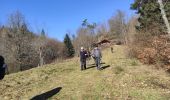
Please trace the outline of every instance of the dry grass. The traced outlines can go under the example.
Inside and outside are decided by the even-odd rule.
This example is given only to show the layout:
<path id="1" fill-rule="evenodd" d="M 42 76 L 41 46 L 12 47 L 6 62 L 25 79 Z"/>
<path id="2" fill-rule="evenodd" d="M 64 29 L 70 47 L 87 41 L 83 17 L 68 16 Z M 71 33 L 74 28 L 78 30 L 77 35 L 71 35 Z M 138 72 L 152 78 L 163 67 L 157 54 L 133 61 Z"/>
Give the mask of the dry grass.
<path id="1" fill-rule="evenodd" d="M 155 70 L 152 66 L 148 66 L 140 64 L 137 60 L 133 59 L 126 58 L 124 50 L 127 48 L 123 46 L 114 46 L 114 53 L 111 53 L 110 48 L 103 51 L 103 55 L 102 62 L 106 62 L 102 66 L 111 65 L 103 70 L 99 71 L 94 68 L 90 68 L 84 71 L 80 71 L 79 62 L 78 58 L 71 59 L 64 62 L 51 64 L 46 66 L 33 69 L 27 71 L 21 72 L 15 74 L 7 75 L 4 80 L 0 81 L 0 100 L 28 100 L 35 96 L 46 92 L 58 87 L 62 87 L 61 91 L 48 100 L 101 100 L 105 99 L 112 100 L 168 100 L 170 97 L 170 79 L 169 75 L 162 70 Z M 88 67 L 90 67 L 93 61 L 88 61 Z"/>

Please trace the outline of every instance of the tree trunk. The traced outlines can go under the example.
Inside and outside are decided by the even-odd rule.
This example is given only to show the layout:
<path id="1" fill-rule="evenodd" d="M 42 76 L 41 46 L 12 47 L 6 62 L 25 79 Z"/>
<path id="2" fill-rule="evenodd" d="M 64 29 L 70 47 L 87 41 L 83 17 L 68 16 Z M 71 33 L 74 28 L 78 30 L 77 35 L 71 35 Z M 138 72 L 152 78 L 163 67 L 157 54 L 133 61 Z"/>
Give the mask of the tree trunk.
<path id="1" fill-rule="evenodd" d="M 44 61 L 42 54 L 42 48 L 40 46 L 39 51 L 39 55 L 40 63 L 39 61 L 40 66 L 43 66 L 44 62 L 43 59 Z"/>
<path id="2" fill-rule="evenodd" d="M 158 2 L 160 6 L 161 14 L 163 19 L 166 26 L 169 37 L 170 37 L 170 26 L 167 18 L 166 13 L 164 9 L 164 4 L 163 6 L 162 0 L 158 0 Z"/>

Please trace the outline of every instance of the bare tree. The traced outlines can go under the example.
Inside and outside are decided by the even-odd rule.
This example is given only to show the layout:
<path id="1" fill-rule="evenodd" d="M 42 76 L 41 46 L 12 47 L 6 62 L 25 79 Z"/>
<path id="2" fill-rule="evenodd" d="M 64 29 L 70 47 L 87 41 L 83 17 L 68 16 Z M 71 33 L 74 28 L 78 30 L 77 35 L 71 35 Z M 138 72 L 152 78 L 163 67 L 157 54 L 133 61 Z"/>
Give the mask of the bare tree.
<path id="1" fill-rule="evenodd" d="M 10 28 L 15 29 L 19 29 L 23 26 L 22 25 L 26 24 L 24 15 L 20 12 L 18 11 L 15 12 L 9 15 L 8 20 L 8 24 Z"/>
<path id="2" fill-rule="evenodd" d="M 129 42 L 132 43 L 134 39 L 134 35 L 136 34 L 136 30 L 135 26 L 137 25 L 138 21 L 137 22 L 137 17 L 134 16 L 132 17 L 131 18 L 128 22 L 127 25 L 126 29 L 127 27 L 127 35 L 126 33 L 127 40 L 128 44 Z"/>
<path id="3" fill-rule="evenodd" d="M 36 60 L 34 59 L 36 55 L 35 50 L 32 45 L 32 41 L 35 36 L 32 32 L 30 32 L 25 21 L 25 19 L 23 15 L 19 12 L 18 11 L 16 12 L 11 14 L 8 19 L 8 27 L 5 27 L 2 32 L 3 33 L 3 37 L 2 37 L 4 48 L 1 53 L 3 53 L 4 54 L 6 59 L 9 66 L 9 71 L 11 72 L 15 72 L 24 70 L 29 69 L 33 67 L 37 66 L 37 64 L 33 62 Z"/>
<path id="4" fill-rule="evenodd" d="M 44 57 L 43 52 L 45 48 L 45 46 L 47 42 L 47 41 L 46 37 L 42 36 L 38 36 L 40 37 L 35 38 L 32 43 L 32 44 L 34 47 L 39 56 L 39 66 L 45 65 L 44 64 Z"/>
<path id="5" fill-rule="evenodd" d="M 169 37 L 170 37 L 170 25 L 167 18 L 164 8 L 164 6 L 162 2 L 162 0 L 158 0 L 158 4 L 159 3 L 162 16 L 163 19 L 166 26 Z"/>
<path id="6" fill-rule="evenodd" d="M 116 38 L 123 42 L 125 42 L 125 37 L 126 39 L 125 35 L 126 37 L 126 26 L 125 17 L 125 13 L 123 11 L 117 10 L 116 14 L 115 15 L 110 18 L 112 19 L 109 19 L 108 24 L 109 22 L 110 33 L 114 35 L 115 37 Z"/>

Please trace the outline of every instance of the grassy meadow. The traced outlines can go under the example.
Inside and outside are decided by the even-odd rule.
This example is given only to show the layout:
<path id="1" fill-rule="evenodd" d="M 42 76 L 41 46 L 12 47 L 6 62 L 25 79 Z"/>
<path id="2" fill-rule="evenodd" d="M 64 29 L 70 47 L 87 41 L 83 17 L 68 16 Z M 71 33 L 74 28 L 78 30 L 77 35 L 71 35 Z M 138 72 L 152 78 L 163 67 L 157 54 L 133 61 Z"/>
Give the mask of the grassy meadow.
<path id="1" fill-rule="evenodd" d="M 51 100 L 170 100 L 170 74 L 166 73 L 165 71 L 156 69 L 152 66 L 144 65 L 139 62 L 135 59 L 131 59 L 126 57 L 126 46 L 118 46 L 113 46 L 114 51 L 112 54 L 110 48 L 108 48 L 102 51 L 103 56 L 102 60 L 102 64 L 103 70 L 99 71 L 93 64 L 93 60 L 87 61 L 87 65 L 88 69 L 83 71 L 80 71 L 79 58 L 75 57 L 75 58 L 55 63 L 51 64 L 25 71 L 8 75 L 3 79 L 5 80 L 0 81 L 0 100 L 27 100 L 36 98 L 36 96 L 44 96 L 44 98 Z M 58 89 L 56 88 L 60 88 L 57 93 L 52 93 L 54 89 Z"/>

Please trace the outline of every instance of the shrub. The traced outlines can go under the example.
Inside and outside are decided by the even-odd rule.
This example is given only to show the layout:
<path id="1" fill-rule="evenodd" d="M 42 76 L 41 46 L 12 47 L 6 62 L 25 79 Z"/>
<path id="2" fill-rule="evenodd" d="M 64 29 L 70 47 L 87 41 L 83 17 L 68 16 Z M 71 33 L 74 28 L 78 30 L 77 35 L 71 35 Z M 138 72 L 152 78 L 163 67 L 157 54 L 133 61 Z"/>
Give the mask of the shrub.
<path id="1" fill-rule="evenodd" d="M 162 67 L 166 69 L 169 69 L 165 66 L 169 65 L 168 66 L 170 65 L 170 45 L 169 41 L 168 36 L 164 35 L 156 36 L 148 36 L 147 38 L 147 35 L 143 36 L 139 35 L 137 37 L 134 41 L 133 43 L 129 45 L 129 49 L 128 56 L 130 57 L 134 57 L 140 60 L 142 63 L 147 64 L 153 64 L 162 65 L 159 67 Z M 138 38 L 140 36 L 142 37 Z M 159 63 L 161 64 L 158 64 Z"/>

